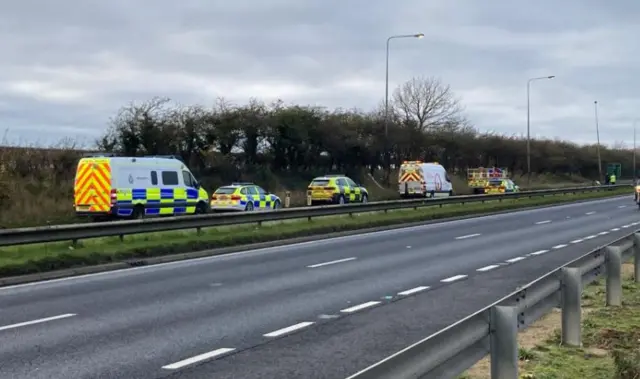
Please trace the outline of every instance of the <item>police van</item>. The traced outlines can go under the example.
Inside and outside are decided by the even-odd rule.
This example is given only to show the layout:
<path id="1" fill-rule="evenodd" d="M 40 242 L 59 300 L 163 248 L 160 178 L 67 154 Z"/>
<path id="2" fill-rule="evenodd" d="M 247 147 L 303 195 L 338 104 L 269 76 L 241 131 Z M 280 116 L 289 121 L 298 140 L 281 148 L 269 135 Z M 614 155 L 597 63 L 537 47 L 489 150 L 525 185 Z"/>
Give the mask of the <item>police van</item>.
<path id="1" fill-rule="evenodd" d="M 421 161 L 404 161 L 400 167 L 398 175 L 398 187 L 399 193 L 402 198 L 417 197 L 428 197 L 430 198 L 448 196 L 453 196 L 453 187 L 449 176 L 444 167 L 437 162 L 431 163 L 425 163 Z"/>
<path id="2" fill-rule="evenodd" d="M 181 160 L 173 156 L 122 157 L 104 155 L 95 155 L 80 159 L 77 166 L 74 185 L 74 207 L 77 216 L 90 217 L 95 220 L 122 218 L 130 218 L 139 219 L 150 216 L 169 216 L 206 213 L 208 209 L 208 194 Z"/>

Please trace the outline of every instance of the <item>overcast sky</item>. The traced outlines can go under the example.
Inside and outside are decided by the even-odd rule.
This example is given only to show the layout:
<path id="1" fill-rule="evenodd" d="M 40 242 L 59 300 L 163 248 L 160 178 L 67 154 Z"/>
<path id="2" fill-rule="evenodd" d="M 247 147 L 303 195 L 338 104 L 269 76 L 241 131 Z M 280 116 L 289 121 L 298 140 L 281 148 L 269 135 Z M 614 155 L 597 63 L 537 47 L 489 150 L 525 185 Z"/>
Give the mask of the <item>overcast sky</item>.
<path id="1" fill-rule="evenodd" d="M 287 103 L 310 104 L 349 108 L 371 109 L 384 99 L 385 41 L 389 35 L 424 33 L 424 39 L 398 39 L 391 42 L 390 75 L 391 89 L 414 76 L 438 76 L 460 96 L 468 117 L 481 130 L 512 134 L 526 134 L 526 79 L 554 74 L 556 78 L 531 83 L 531 134 L 572 140 L 579 143 L 595 143 L 594 100 L 598 100 L 602 143 L 624 142 L 633 145 L 633 119 L 640 116 L 640 43 L 640 2 L 634 0 L 598 1 L 594 0 L 530 1 L 504 0 L 159 0 L 6 0 L 0 4 L 0 130 L 11 143 L 47 144 L 69 136 L 89 144 L 104 131 L 109 118 L 130 101 L 142 101 L 155 96 L 166 96 L 185 104 L 212 104 L 218 95 L 242 104 L 254 96 L 268 101 L 279 97 Z"/>

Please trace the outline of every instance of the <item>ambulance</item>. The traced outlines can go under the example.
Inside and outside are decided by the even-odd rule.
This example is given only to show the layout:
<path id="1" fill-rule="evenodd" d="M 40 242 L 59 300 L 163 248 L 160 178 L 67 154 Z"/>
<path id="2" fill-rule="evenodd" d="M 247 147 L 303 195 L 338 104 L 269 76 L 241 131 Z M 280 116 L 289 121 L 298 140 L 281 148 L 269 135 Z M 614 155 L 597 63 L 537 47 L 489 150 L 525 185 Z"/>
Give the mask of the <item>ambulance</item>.
<path id="1" fill-rule="evenodd" d="M 453 187 L 449 176 L 444 167 L 437 162 L 429 163 L 425 163 L 421 161 L 404 161 L 400 167 L 398 175 L 398 187 L 399 193 L 402 198 L 421 197 L 433 198 L 437 197 L 454 196 Z"/>

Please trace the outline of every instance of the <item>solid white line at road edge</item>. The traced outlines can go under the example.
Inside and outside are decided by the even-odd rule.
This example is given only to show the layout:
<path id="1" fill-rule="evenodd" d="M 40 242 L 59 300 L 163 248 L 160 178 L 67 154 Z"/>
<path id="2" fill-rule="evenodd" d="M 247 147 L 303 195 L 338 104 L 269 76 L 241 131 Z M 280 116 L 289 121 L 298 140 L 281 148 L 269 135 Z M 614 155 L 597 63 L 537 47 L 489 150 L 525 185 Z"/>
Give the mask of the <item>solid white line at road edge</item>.
<path id="1" fill-rule="evenodd" d="M 303 322 L 284 328 L 265 334 L 262 336 L 269 337 L 277 337 L 291 332 L 300 329 L 304 328 L 313 324 L 315 323 L 313 322 Z"/>
<path id="2" fill-rule="evenodd" d="M 211 358 L 219 356 L 235 350 L 234 348 L 221 348 L 216 350 L 206 353 L 189 358 L 178 362 L 167 365 L 162 367 L 164 369 L 171 369 L 169 370 L 177 369 L 195 363 Z"/>
<path id="3" fill-rule="evenodd" d="M 404 295 L 404 296 L 419 292 L 431 288 L 428 286 L 420 286 L 415 288 L 400 292 L 398 292 L 398 295 Z"/>
<path id="4" fill-rule="evenodd" d="M 476 237 L 482 235 L 479 233 L 475 233 L 477 234 L 472 234 L 456 237 L 454 238 L 457 240 L 465 239 L 470 238 Z"/>
<path id="5" fill-rule="evenodd" d="M 444 279 L 442 279 L 441 282 L 445 282 L 446 283 L 451 282 L 462 279 L 467 277 L 467 275 L 457 275 Z"/>
<path id="6" fill-rule="evenodd" d="M 330 265 L 354 260 L 358 259 L 355 257 L 351 257 L 349 258 L 342 259 L 326 262 L 312 265 L 306 266 L 309 268 L 315 268 Z"/>
<path id="7" fill-rule="evenodd" d="M 366 308 L 376 305 L 381 303 L 378 301 L 372 301 L 365 303 L 361 304 L 348 308 L 342 309 L 341 312 L 348 313 L 350 313 Z"/>
<path id="8" fill-rule="evenodd" d="M 62 315 L 61 315 L 45 318 L 30 321 L 19 323 L 14 324 L 0 327 L 0 331 L 17 328 L 20 327 L 25 326 L 42 323 L 71 317 L 76 316 L 76 314 L 64 314 Z"/>

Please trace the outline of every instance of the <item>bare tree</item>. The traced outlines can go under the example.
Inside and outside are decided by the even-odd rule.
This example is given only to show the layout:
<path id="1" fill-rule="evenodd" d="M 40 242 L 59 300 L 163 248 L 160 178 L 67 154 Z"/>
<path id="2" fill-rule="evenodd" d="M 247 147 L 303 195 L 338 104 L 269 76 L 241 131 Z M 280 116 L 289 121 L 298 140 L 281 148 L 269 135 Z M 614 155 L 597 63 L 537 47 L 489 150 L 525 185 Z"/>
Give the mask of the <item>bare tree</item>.
<path id="1" fill-rule="evenodd" d="M 430 129 L 438 129 L 443 127 L 451 128 L 451 125 L 457 125 L 461 123 L 462 119 L 461 114 L 462 110 L 460 103 L 451 90 L 449 85 L 444 85 L 438 78 L 432 78 L 418 77 L 407 81 L 396 89 L 393 94 L 393 105 L 394 111 L 405 123 L 422 131 L 426 131 Z"/>

